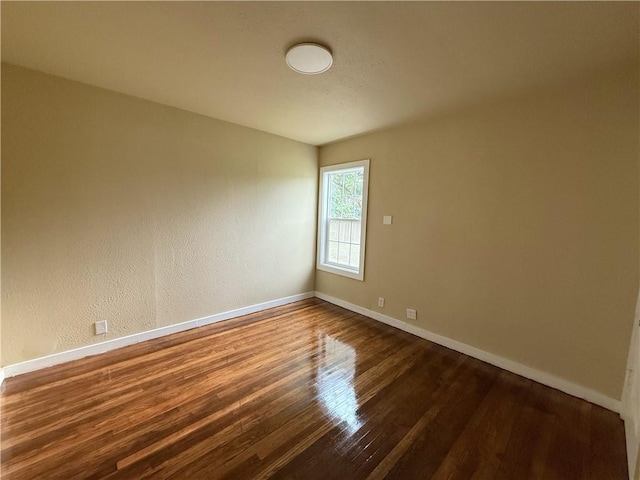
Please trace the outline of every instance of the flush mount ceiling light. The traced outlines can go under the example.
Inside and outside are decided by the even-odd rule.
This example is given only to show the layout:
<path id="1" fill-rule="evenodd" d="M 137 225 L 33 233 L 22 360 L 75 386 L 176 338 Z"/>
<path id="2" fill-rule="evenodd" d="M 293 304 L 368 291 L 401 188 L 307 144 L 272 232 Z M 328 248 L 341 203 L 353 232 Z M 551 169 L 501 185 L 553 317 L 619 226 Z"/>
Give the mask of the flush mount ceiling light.
<path id="1" fill-rule="evenodd" d="M 309 75 L 319 74 L 328 70 L 332 66 L 333 60 L 331 52 L 325 47 L 321 45 L 313 43 L 301 43 L 293 46 L 286 52 L 286 61 L 288 66 L 293 70 L 299 73 Z"/>

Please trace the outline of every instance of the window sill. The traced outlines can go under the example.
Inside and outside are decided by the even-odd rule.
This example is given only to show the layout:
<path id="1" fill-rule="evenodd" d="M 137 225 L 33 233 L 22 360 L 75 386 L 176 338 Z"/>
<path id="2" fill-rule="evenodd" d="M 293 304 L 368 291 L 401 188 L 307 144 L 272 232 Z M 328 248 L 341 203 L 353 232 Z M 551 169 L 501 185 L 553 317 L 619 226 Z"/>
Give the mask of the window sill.
<path id="1" fill-rule="evenodd" d="M 344 268 L 337 267 L 337 266 L 319 263 L 316 267 L 319 270 L 338 275 L 361 281 L 365 280 L 364 279 L 364 271 L 357 272 Z"/>

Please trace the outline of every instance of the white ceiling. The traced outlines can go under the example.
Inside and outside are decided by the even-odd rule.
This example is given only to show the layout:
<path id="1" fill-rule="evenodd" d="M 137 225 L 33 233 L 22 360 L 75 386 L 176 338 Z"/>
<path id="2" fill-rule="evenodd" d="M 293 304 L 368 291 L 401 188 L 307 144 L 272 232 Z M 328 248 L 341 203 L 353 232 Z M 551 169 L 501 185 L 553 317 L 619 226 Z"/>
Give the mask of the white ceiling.
<path id="1" fill-rule="evenodd" d="M 519 91 L 562 81 L 627 62 L 638 62 L 640 2 L 619 2 L 497 3 L 489 2 L 2 2 L 2 60 L 317 145 Z M 284 54 L 289 46 L 300 41 L 320 41 L 334 51 L 334 65 L 329 72 L 314 77 L 295 74 L 285 65 Z"/>

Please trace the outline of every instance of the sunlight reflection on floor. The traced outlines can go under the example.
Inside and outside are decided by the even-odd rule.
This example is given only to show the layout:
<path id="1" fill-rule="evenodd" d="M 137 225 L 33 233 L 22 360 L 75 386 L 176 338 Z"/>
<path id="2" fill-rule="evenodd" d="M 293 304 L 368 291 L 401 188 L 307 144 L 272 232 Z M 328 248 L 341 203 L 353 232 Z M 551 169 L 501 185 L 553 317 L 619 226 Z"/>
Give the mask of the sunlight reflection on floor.
<path id="1" fill-rule="evenodd" d="M 326 334 L 319 334 L 319 340 L 321 351 L 320 363 L 317 369 L 317 392 L 320 404 L 327 415 L 337 424 L 344 422 L 348 428 L 344 429 L 351 435 L 363 425 L 358 415 L 358 403 L 354 386 L 356 355 L 355 348 Z"/>

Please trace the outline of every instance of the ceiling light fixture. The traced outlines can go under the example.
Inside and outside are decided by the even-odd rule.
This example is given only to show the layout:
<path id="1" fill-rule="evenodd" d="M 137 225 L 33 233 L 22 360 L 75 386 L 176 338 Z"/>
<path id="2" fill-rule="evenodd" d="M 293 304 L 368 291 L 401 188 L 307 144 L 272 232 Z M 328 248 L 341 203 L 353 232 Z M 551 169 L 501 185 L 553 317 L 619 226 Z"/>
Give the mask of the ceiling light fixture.
<path id="1" fill-rule="evenodd" d="M 321 45 L 313 43 L 301 43 L 290 47 L 286 54 L 286 61 L 288 66 L 293 70 L 299 73 L 309 75 L 319 74 L 327 71 L 333 65 L 333 58 L 329 49 Z"/>

